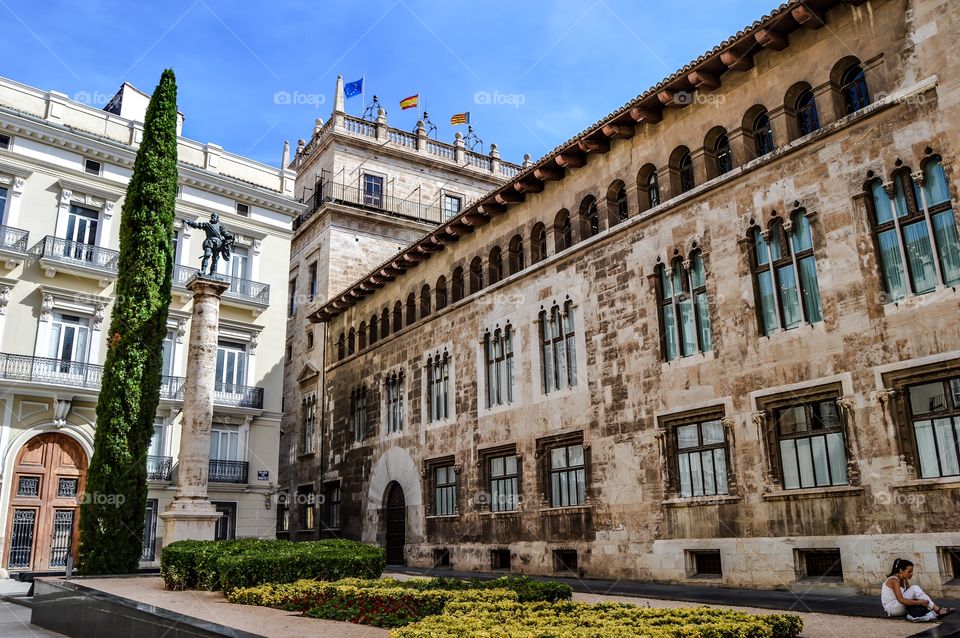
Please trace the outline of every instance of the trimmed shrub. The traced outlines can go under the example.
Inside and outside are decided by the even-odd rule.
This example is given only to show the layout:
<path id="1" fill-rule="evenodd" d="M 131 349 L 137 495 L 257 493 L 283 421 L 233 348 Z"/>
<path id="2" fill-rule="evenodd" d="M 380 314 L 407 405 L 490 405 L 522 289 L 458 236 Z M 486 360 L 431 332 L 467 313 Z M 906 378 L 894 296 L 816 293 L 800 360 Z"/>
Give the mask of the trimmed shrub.
<path id="1" fill-rule="evenodd" d="M 441 577 L 426 579 L 412 579 L 404 582 L 399 585 L 422 590 L 443 589 L 454 590 L 477 589 L 508 589 L 517 593 L 519 602 L 554 602 L 572 599 L 572 589 L 569 585 L 555 582 L 534 580 L 526 576 L 505 576 L 493 580 L 469 579 L 459 579 L 448 577 Z"/>
<path id="2" fill-rule="evenodd" d="M 231 541 L 179 541 L 164 548 L 161 557 L 161 576 L 167 589 L 221 589 L 228 591 L 238 587 L 247 587 L 270 583 L 287 583 L 306 578 L 321 580 L 336 580 L 347 576 L 379 577 L 385 565 L 385 554 L 382 548 L 347 540 L 327 540 L 306 542 L 248 539 Z"/>
<path id="3" fill-rule="evenodd" d="M 553 638 L 580 638 L 586 635 L 596 638 L 797 638 L 802 630 L 802 619 L 794 615 L 757 615 L 728 610 L 704 608 L 652 609 L 617 603 L 518 603 L 503 601 L 498 603 L 472 602 L 452 602 L 445 606 L 443 614 L 431 616 L 390 633 L 392 638 L 538 638 L 546 636 Z"/>

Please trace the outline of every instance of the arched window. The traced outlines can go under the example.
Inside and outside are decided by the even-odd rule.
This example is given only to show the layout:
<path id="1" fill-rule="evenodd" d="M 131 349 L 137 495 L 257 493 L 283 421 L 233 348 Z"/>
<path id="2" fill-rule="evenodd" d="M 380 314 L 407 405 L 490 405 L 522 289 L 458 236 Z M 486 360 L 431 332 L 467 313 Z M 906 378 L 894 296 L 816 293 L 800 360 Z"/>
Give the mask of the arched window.
<path id="1" fill-rule="evenodd" d="M 470 268 L 470 294 L 478 293 L 483 287 L 482 259 L 478 256 L 471 261 Z"/>
<path id="2" fill-rule="evenodd" d="M 452 298 L 453 302 L 457 302 L 464 298 L 464 274 L 462 266 L 457 266 L 454 270 L 452 277 Z"/>
<path id="3" fill-rule="evenodd" d="M 377 314 L 372 314 L 369 325 L 369 341 L 370 345 L 375 344 L 378 340 L 379 334 L 378 323 L 378 319 Z"/>
<path id="4" fill-rule="evenodd" d="M 812 91 L 808 89 L 800 93 L 797 99 L 795 106 L 797 129 L 800 136 L 806 135 L 815 131 L 820 128 L 819 118 L 815 99 Z"/>
<path id="5" fill-rule="evenodd" d="M 344 359 L 346 355 L 346 339 L 345 335 L 342 330 L 338 339 L 338 349 L 337 347 L 338 362 Z"/>
<path id="6" fill-rule="evenodd" d="M 922 188 L 914 180 L 908 168 L 894 174 L 892 189 L 887 190 L 878 178 L 870 182 L 867 186 L 876 242 L 888 301 L 897 301 L 911 294 L 919 295 L 934 290 L 939 283 L 950 286 L 960 285 L 960 243 L 948 185 L 940 157 L 935 155 L 924 162 Z"/>
<path id="7" fill-rule="evenodd" d="M 689 152 L 683 155 L 679 163 L 680 178 L 682 193 L 690 190 L 695 187 L 693 166 L 691 154 Z"/>
<path id="8" fill-rule="evenodd" d="M 549 312 L 542 308 L 539 314 L 540 330 L 540 343 L 542 351 L 542 366 L 543 390 L 545 394 L 577 385 L 576 360 L 575 322 L 573 302 L 567 299 L 562 308 L 555 302 Z"/>
<path id="9" fill-rule="evenodd" d="M 416 320 L 416 299 L 415 294 L 412 292 L 408 294 L 406 302 L 406 325 L 409 326 L 413 324 Z"/>
<path id="10" fill-rule="evenodd" d="M 661 198 L 658 181 L 657 173 L 655 171 L 650 174 L 647 181 L 648 191 L 648 200 L 651 208 L 658 206 L 661 202 Z"/>
<path id="11" fill-rule="evenodd" d="M 808 218 L 803 210 L 798 210 L 792 216 L 790 225 L 786 228 L 780 220 L 774 221 L 767 232 L 755 227 L 752 231 L 753 267 L 760 327 L 763 335 L 769 335 L 779 331 L 792 329 L 804 323 L 814 323 L 822 321 L 822 313 L 816 267 L 813 252 L 812 235 Z"/>
<path id="12" fill-rule="evenodd" d="M 679 357 L 685 357 L 712 350 L 712 328 L 709 315 L 709 304 L 706 289 L 706 279 L 701 250 L 695 249 L 686 263 L 679 256 L 668 266 L 662 263 L 658 265 L 657 289 L 660 307 L 661 337 L 664 359 L 669 362 Z"/>
<path id="13" fill-rule="evenodd" d="M 404 373 L 401 369 L 400 371 L 389 374 L 385 377 L 386 413 L 386 428 L 388 433 L 401 432 L 404 428 L 405 417 L 404 394 Z"/>
<path id="14" fill-rule="evenodd" d="M 446 278 L 441 275 L 437 280 L 435 289 L 436 307 L 438 311 L 446 307 L 447 303 L 447 285 Z"/>
<path id="15" fill-rule="evenodd" d="M 509 244 L 508 262 L 509 266 L 509 272 L 511 275 L 521 272 L 525 267 L 525 260 L 523 248 L 523 237 L 517 233 L 511 240 Z"/>
<path id="16" fill-rule="evenodd" d="M 569 213 L 566 209 L 561 209 L 556 215 L 554 223 L 554 234 L 556 251 L 559 252 L 573 246 L 572 226 Z"/>
<path id="17" fill-rule="evenodd" d="M 380 325 L 381 329 L 381 339 L 385 339 L 389 336 L 390 332 L 390 314 L 388 308 L 383 308 L 381 315 L 381 321 Z"/>
<path id="18" fill-rule="evenodd" d="M 429 285 L 425 285 L 421 288 L 420 295 L 420 318 L 428 317 L 431 313 L 431 291 Z"/>
<path id="19" fill-rule="evenodd" d="M 588 195 L 581 203 L 580 208 L 580 235 L 581 239 L 594 236 L 599 233 L 599 214 L 596 200 L 592 195 Z"/>
<path id="20" fill-rule="evenodd" d="M 714 144 L 714 153 L 718 175 L 722 175 L 733 169 L 733 159 L 730 146 L 729 139 L 726 133 L 722 133 L 716 140 Z"/>
<path id="21" fill-rule="evenodd" d="M 402 304 L 399 300 L 394 304 L 393 315 L 393 332 L 399 332 L 403 327 L 403 309 Z"/>
<path id="22" fill-rule="evenodd" d="M 436 422 L 449 418 L 449 405 L 450 401 L 449 394 L 449 354 L 445 351 L 441 353 L 437 353 L 429 356 L 427 360 L 427 398 L 428 422 Z"/>
<path id="23" fill-rule="evenodd" d="M 547 257 L 547 241 L 546 228 L 543 223 L 538 223 L 533 226 L 531 233 L 531 245 L 530 252 L 532 264 L 538 262 Z"/>
<path id="24" fill-rule="evenodd" d="M 355 329 L 351 327 L 348 334 L 347 343 L 347 354 L 352 355 L 355 353 L 356 335 Z"/>
<path id="25" fill-rule="evenodd" d="M 492 285 L 499 282 L 503 277 L 503 269 L 502 252 L 500 248 L 496 246 L 490 250 L 488 261 L 488 285 Z"/>
<path id="26" fill-rule="evenodd" d="M 487 332 L 484 337 L 484 347 L 486 370 L 485 376 L 487 393 L 486 408 L 513 402 L 513 366 L 512 327 L 508 324 L 502 329 L 498 327 L 491 333 Z"/>
<path id="27" fill-rule="evenodd" d="M 606 199 L 607 209 L 607 226 L 611 227 L 628 219 L 628 207 L 627 194 L 624 182 L 621 180 L 616 180 L 609 186 Z"/>
<path id="28" fill-rule="evenodd" d="M 367 344 L 367 325 L 365 321 L 361 321 L 358 331 L 358 350 L 362 350 L 366 348 Z"/>
<path id="29" fill-rule="evenodd" d="M 859 64 L 852 64 L 843 74 L 841 78 L 841 85 L 840 89 L 843 101 L 844 110 L 844 114 L 851 114 L 869 105 L 870 99 L 867 85 L 863 69 Z"/>
<path id="30" fill-rule="evenodd" d="M 772 127 L 768 113 L 764 110 L 755 117 L 752 128 L 756 156 L 760 157 L 775 150 L 775 146 Z"/>

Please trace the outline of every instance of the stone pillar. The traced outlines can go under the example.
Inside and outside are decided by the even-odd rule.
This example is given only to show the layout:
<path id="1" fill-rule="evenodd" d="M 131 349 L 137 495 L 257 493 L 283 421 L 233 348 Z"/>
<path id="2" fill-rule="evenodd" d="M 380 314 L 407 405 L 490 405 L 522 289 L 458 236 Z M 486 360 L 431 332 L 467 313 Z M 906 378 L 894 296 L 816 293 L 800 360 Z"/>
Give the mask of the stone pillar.
<path id="1" fill-rule="evenodd" d="M 211 426 L 213 415 L 213 391 L 215 379 L 215 363 L 217 350 L 220 297 L 229 287 L 229 281 L 200 275 L 195 275 L 185 285 L 193 294 L 193 308 L 184 392 L 183 414 L 177 477 L 177 488 L 174 500 L 159 516 L 165 523 L 163 546 L 175 541 L 187 539 L 202 540 L 214 540 L 215 525 L 220 515 L 208 499 L 207 488 Z"/>

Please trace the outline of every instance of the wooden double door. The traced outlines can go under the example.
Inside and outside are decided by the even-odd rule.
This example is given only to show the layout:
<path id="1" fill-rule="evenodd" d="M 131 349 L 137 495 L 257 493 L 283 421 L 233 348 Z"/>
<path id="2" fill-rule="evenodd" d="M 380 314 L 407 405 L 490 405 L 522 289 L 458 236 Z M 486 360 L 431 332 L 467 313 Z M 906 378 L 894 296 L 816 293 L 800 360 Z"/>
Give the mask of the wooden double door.
<path id="1" fill-rule="evenodd" d="M 405 539 L 406 525 L 405 518 L 406 512 L 405 499 L 402 487 L 397 482 L 393 482 L 389 485 L 386 500 L 385 516 L 386 520 L 386 563 L 390 565 L 405 565 Z"/>
<path id="2" fill-rule="evenodd" d="M 88 462 L 85 452 L 75 440 L 63 434 L 51 433 L 39 435 L 27 442 L 18 453 L 11 484 L 11 504 L 8 511 L 6 535 L 7 541 L 3 565 L 11 571 L 65 571 L 69 556 L 76 556 L 78 540 L 77 531 L 80 499 L 83 493 Z"/>

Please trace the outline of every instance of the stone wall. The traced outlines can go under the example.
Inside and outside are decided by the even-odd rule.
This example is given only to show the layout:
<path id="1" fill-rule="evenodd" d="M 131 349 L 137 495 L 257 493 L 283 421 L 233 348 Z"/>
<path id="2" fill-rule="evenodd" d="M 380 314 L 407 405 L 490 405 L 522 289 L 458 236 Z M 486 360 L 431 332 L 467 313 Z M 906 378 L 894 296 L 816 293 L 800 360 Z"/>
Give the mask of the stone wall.
<path id="1" fill-rule="evenodd" d="M 863 185 L 875 175 L 887 180 L 901 164 L 916 172 L 926 156 L 942 155 L 956 210 L 960 174 L 956 169 L 958 88 L 953 40 L 959 20 L 944 1 L 871 0 L 858 6 L 839 5 L 829 12 L 829 28 L 796 30 L 785 51 L 760 51 L 750 72 L 730 72 L 717 92 L 704 94 L 688 109 L 665 109 L 661 124 L 637 126 L 636 133 L 546 187 L 331 319 L 327 328 L 324 476 L 343 485 L 343 532 L 352 537 L 384 541 L 384 484 L 410 482 L 408 463 L 397 463 L 396 475 L 370 477 L 386 455 L 408 458 L 419 471 L 424 504 L 407 512 L 406 561 L 418 565 L 433 565 L 435 549 L 446 548 L 456 569 L 490 569 L 492 549 L 510 549 L 514 572 L 554 573 L 553 550 L 577 550 L 580 575 L 687 582 L 694 550 L 720 550 L 723 575 L 706 581 L 770 588 L 792 587 L 805 576 L 803 549 L 840 549 L 844 585 L 875 592 L 895 556 L 912 556 L 918 566 L 918 582 L 931 593 L 957 593 L 943 548 L 960 546 L 955 512 L 960 504 L 958 477 L 920 480 L 901 414 L 905 369 L 946 376 L 960 367 L 960 295 L 949 285 L 893 304 L 885 296 Z M 337 361 L 336 336 L 444 276 L 480 255 L 486 272 L 489 251 L 520 233 L 527 248 L 535 223 L 551 226 L 558 209 L 576 210 L 590 193 L 601 202 L 600 233 L 587 238 L 574 223 L 574 246 L 559 251 L 551 228 L 548 257 L 504 280 L 426 317 L 352 356 Z M 751 229 L 802 209 L 810 219 L 823 319 L 764 337 L 760 328 L 751 258 Z M 785 489 L 772 453 L 772 402 L 807 398 L 827 390 L 840 408 L 848 480 L 831 488 Z M 706 352 L 665 362 L 656 285 L 658 263 L 689 256 L 696 247 L 703 253 L 714 347 Z M 729 458 L 729 495 L 679 499 L 669 469 L 670 419 L 699 410 L 722 418 Z M 574 306 L 577 380 L 572 388 L 543 394 L 538 314 L 569 299 Z M 579 507 L 548 507 L 544 440 L 564 436 L 582 437 L 586 450 L 586 504 Z M 490 513 L 482 452 L 511 444 L 520 457 L 522 503 L 516 512 Z M 514 331 L 513 402 L 487 409 L 482 338 L 508 323 Z M 445 349 L 452 358 L 453 417 L 438 423 L 425 422 L 425 356 Z M 839 62 L 853 54 L 862 62 L 871 92 L 871 106 L 841 118 L 831 79 Z M 457 468 L 457 514 L 430 516 L 430 460 L 452 455 Z M 799 137 L 781 105 L 799 80 L 812 85 L 821 117 L 819 132 Z M 778 149 L 750 160 L 740 121 L 755 103 L 768 107 Z M 404 371 L 405 426 L 401 433 L 386 434 L 384 379 L 399 369 Z M 703 141 L 718 124 L 729 131 L 735 168 L 715 178 Z M 697 187 L 680 194 L 667 158 L 680 144 L 692 150 Z M 628 186 L 629 220 L 612 226 L 605 217 L 608 186 L 619 178 Z M 350 392 L 361 385 L 368 388 L 367 437 L 355 444 L 350 424 Z M 649 162 L 659 168 L 663 204 L 649 210 L 635 184 Z"/>

